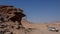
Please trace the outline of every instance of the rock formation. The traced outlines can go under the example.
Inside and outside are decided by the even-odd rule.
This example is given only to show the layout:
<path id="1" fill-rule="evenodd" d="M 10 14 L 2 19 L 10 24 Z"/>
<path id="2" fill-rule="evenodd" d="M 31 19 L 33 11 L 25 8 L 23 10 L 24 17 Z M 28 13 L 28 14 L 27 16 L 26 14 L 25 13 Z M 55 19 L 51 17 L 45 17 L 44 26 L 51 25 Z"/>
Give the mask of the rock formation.
<path id="1" fill-rule="evenodd" d="M 21 29 L 23 29 L 24 28 L 21 22 L 23 16 L 24 18 L 25 14 L 23 14 L 23 10 L 19 8 L 18 9 L 13 6 L 4 5 L 0 5 L 0 34 L 18 34 L 18 33 L 14 31 L 17 31 L 18 29 L 19 33 L 20 34 L 20 28 Z"/>

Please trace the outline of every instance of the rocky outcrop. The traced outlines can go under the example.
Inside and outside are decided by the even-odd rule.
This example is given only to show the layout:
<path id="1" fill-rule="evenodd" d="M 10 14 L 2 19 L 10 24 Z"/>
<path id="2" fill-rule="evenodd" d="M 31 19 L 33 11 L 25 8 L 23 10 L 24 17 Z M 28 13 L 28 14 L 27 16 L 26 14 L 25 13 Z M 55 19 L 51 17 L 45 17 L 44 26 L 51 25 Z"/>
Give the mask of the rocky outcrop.
<path id="1" fill-rule="evenodd" d="M 19 8 L 18 9 L 13 6 L 5 5 L 0 5 L 0 34 L 20 34 L 20 32 L 21 34 L 20 29 L 24 30 L 26 28 L 23 27 L 21 22 L 22 18 L 23 16 L 24 18 L 25 14 L 23 14 L 23 10 Z M 16 32 L 17 31 L 19 32 Z"/>

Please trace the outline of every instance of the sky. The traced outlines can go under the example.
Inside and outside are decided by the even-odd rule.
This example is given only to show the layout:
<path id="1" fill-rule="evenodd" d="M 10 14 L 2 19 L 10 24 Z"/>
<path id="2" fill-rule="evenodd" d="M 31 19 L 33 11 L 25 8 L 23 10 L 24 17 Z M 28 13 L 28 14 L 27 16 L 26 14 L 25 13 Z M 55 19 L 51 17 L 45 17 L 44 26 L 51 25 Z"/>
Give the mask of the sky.
<path id="1" fill-rule="evenodd" d="M 25 17 L 28 21 L 36 23 L 44 23 L 48 22 L 46 23 L 56 21 L 60 21 L 60 0 L 0 0 L 0 5 L 12 5 L 16 7 L 16 8 L 20 8 L 24 10 L 24 13 L 27 15 Z"/>

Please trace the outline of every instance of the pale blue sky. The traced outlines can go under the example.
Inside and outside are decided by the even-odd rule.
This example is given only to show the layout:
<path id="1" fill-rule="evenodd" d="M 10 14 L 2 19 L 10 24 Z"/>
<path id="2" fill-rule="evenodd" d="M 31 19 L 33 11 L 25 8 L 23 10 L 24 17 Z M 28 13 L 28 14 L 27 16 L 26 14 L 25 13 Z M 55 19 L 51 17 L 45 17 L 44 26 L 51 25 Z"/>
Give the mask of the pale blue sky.
<path id="1" fill-rule="evenodd" d="M 25 14 L 26 14 L 27 18 L 28 21 L 35 22 L 35 23 L 46 22 L 59 21 L 60 21 L 60 0 L 0 0 L 0 5 L 12 5 L 16 7 L 17 8 L 22 8 L 23 9 Z"/>

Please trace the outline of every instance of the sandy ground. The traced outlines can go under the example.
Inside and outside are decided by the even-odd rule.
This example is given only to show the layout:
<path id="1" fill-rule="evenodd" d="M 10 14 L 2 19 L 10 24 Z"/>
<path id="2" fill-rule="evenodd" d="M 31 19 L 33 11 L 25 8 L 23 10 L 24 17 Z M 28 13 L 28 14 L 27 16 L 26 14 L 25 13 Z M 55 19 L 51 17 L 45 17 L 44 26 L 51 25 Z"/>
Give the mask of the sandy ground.
<path id="1" fill-rule="evenodd" d="M 27 21 L 23 20 L 22 23 L 24 23 L 24 27 L 28 28 L 32 28 L 32 32 L 31 30 L 28 34 L 60 34 L 60 26 L 60 22 L 56 23 L 52 23 L 42 24 L 34 24 L 30 23 L 32 24 L 27 23 Z M 48 27 L 56 27 L 59 31 L 57 32 L 50 31 L 49 32 Z M 27 24 L 28 24 L 28 25 L 27 26 Z M 25 25 L 26 25 L 26 26 L 25 27 Z"/>

